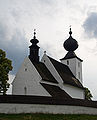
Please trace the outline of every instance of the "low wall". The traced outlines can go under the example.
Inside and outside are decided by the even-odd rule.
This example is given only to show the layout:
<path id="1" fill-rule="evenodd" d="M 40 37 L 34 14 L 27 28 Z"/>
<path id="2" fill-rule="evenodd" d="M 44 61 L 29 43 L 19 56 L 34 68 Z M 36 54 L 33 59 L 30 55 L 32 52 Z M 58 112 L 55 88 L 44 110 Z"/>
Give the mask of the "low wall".
<path id="1" fill-rule="evenodd" d="M 48 105 L 32 104 L 13 104 L 3 103 L 5 104 L 0 104 L 0 113 L 11 114 L 27 113 L 44 113 L 59 114 L 90 114 L 97 115 L 97 108 L 92 108 L 86 107 L 76 106 L 60 105 Z"/>
<path id="2" fill-rule="evenodd" d="M 77 99 L 65 99 L 49 97 L 41 96 L 31 96 L 15 95 L 1 95 L 0 98 L 0 113 L 12 114 L 25 113 L 43 113 L 60 114 L 92 114 L 97 115 L 97 101 L 93 101 Z"/>

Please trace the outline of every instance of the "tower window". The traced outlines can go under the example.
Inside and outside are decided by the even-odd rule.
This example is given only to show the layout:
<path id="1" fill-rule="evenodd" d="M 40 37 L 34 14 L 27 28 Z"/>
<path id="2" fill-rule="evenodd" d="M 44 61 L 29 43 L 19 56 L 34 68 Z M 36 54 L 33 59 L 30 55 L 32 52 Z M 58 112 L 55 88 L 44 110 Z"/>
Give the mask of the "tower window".
<path id="1" fill-rule="evenodd" d="M 78 72 L 78 77 L 80 80 L 80 72 Z"/>
<path id="2" fill-rule="evenodd" d="M 80 62 L 78 62 L 78 67 L 80 67 Z"/>
<path id="3" fill-rule="evenodd" d="M 69 65 L 69 61 L 67 59 L 67 65 Z"/>

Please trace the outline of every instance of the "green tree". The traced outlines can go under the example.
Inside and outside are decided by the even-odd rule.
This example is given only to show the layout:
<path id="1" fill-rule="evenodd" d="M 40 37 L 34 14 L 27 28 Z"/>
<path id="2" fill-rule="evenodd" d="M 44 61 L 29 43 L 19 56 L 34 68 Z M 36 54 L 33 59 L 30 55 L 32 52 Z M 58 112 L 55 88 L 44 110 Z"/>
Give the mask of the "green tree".
<path id="1" fill-rule="evenodd" d="M 89 89 L 85 87 L 85 99 L 87 100 L 91 100 L 92 96 L 93 97 Z"/>
<path id="2" fill-rule="evenodd" d="M 12 69 L 12 61 L 7 58 L 6 57 L 6 53 L 2 50 L 0 48 L 0 93 L 4 93 L 2 94 L 5 95 L 7 90 L 8 90 L 10 84 L 8 82 L 9 79 L 8 76 L 9 71 L 13 70 Z"/>

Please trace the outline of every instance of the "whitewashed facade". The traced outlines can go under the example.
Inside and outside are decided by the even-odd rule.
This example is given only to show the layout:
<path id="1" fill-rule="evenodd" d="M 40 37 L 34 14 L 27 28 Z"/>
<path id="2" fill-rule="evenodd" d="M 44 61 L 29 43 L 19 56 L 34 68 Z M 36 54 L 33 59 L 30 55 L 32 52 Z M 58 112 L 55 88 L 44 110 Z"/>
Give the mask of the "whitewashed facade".
<path id="1" fill-rule="evenodd" d="M 45 96 L 52 96 L 41 86 L 40 82 L 42 79 L 40 75 L 37 71 L 33 64 L 31 62 L 27 56 L 24 60 L 24 61 L 21 66 L 18 72 L 17 73 L 15 78 L 12 83 L 12 94 L 15 95 L 30 95 Z"/>
<path id="2" fill-rule="evenodd" d="M 76 78 L 82 83 L 83 83 L 82 78 L 82 63 L 79 59 L 75 57 L 76 58 L 65 59 L 67 60 L 61 60 L 62 63 L 68 66 Z"/>

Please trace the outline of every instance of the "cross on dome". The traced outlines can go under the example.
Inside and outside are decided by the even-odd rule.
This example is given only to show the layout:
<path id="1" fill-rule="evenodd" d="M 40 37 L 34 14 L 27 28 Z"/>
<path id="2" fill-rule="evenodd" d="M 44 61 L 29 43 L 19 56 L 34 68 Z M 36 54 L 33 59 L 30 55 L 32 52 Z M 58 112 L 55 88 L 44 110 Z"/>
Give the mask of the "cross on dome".
<path id="1" fill-rule="evenodd" d="M 70 33 L 69 31 L 70 37 L 72 35 L 71 26 L 70 24 Z"/>
<path id="2" fill-rule="evenodd" d="M 36 29 L 34 29 L 34 39 L 36 39 L 36 35 L 35 37 L 36 33 Z"/>

